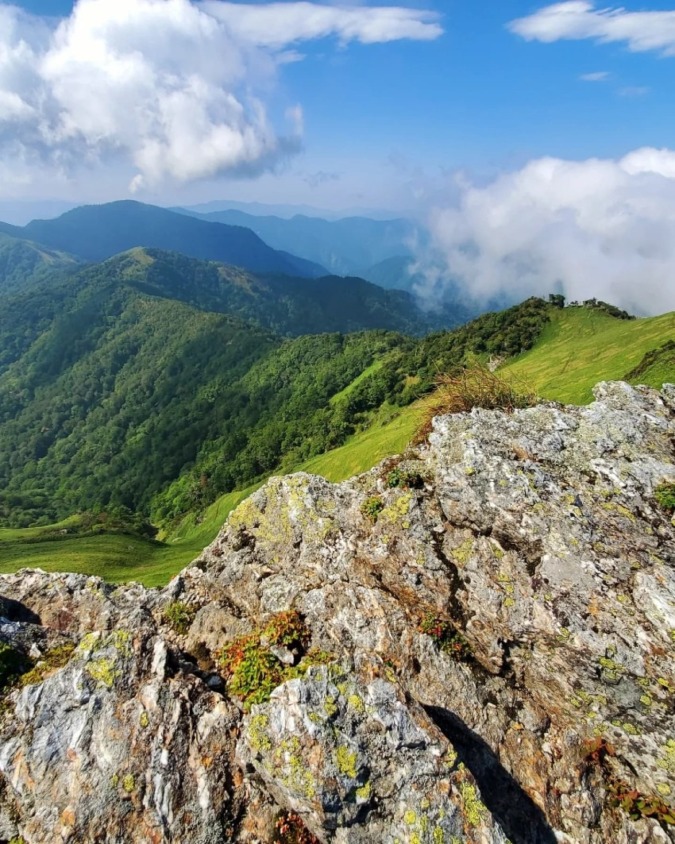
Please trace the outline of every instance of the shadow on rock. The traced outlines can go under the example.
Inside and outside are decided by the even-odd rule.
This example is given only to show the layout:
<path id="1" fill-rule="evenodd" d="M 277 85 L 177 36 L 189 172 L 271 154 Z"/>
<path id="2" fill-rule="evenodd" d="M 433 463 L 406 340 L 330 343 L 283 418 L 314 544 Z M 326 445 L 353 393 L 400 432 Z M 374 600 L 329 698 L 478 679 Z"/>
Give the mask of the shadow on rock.
<path id="1" fill-rule="evenodd" d="M 484 740 L 453 713 L 445 709 L 436 707 L 424 707 L 427 713 L 453 745 L 460 759 L 472 773 L 480 789 L 483 801 L 513 844 L 556 844 L 557 838 L 547 822 L 545 815 L 520 786 L 510 773 L 501 764 L 498 758 Z"/>
<path id="2" fill-rule="evenodd" d="M 0 594 L 0 617 L 12 622 L 16 622 L 39 625 L 41 624 L 41 620 L 39 616 L 23 604 Z"/>

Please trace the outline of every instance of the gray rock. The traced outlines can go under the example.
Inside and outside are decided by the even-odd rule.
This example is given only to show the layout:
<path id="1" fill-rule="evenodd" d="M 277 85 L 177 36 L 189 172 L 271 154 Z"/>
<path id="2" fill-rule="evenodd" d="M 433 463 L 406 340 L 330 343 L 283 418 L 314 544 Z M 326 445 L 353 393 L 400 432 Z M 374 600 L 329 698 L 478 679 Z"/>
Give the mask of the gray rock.
<path id="1" fill-rule="evenodd" d="M 419 489 L 390 489 L 385 479 L 395 460 L 340 485 L 305 474 L 272 479 L 233 513 L 212 545 L 165 590 L 109 586 L 94 578 L 26 572 L 0 578 L 1 608 L 0 637 L 16 646 L 46 648 L 65 637 L 79 643 L 70 661 L 35 684 L 4 695 L 0 728 L 0 835 L 21 834 L 27 842 L 271 842 L 278 811 L 296 812 L 320 842 L 368 843 L 512 842 L 516 844 L 632 844 L 675 841 L 670 815 L 675 795 L 674 693 L 675 689 L 675 525 L 653 496 L 658 484 L 675 480 L 675 387 L 657 391 L 611 383 L 597 386 L 595 403 L 583 409 L 547 404 L 510 414 L 487 410 L 436 419 L 428 442 L 404 456 L 424 480 Z M 249 708 L 230 682 L 219 686 L 215 672 L 229 676 L 221 654 L 228 643 L 262 629 L 278 612 L 299 611 L 308 631 L 303 647 L 271 641 L 259 645 L 277 667 L 278 684 L 268 699 Z M 199 608 L 187 636 L 176 636 L 162 616 L 164 607 L 177 598 Z M 374 524 L 362 511 L 363 502 L 377 494 L 384 505 Z"/>

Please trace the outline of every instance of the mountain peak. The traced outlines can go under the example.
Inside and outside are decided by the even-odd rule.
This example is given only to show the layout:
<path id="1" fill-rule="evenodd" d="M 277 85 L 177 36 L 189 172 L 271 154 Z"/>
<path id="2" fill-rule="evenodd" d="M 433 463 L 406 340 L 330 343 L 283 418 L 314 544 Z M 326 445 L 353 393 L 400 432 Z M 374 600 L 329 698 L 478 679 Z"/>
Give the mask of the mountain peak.
<path id="1" fill-rule="evenodd" d="M 133 200 L 121 200 L 110 203 L 77 207 L 52 220 L 35 220 L 23 228 L 6 227 L 7 233 L 43 244 L 48 247 L 76 255 L 87 261 L 97 262 L 137 247 L 156 248 L 180 252 L 191 257 L 224 262 L 259 272 L 271 272 L 304 277 L 317 277 L 325 273 L 324 268 L 302 258 L 272 248 L 250 229 L 195 218 Z"/>

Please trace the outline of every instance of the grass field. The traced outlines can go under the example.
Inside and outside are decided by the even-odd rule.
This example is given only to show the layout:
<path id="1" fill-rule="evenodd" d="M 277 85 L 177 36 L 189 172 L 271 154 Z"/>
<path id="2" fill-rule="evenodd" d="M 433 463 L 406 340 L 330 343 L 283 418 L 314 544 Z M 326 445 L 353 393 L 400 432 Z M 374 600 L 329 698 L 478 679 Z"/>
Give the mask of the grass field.
<path id="1" fill-rule="evenodd" d="M 568 308 L 564 310 L 552 310 L 552 320 L 533 349 L 514 360 L 500 370 L 502 374 L 512 377 L 545 398 L 566 403 L 585 404 L 592 400 L 592 387 L 601 380 L 623 380 L 628 373 L 640 363 L 646 353 L 675 338 L 675 311 L 659 317 L 627 321 L 615 319 L 600 311 L 581 308 Z M 666 381 L 675 381 L 675 372 L 665 365 L 652 367 L 639 381 L 658 388 Z"/>
<path id="2" fill-rule="evenodd" d="M 568 308 L 563 311 L 553 309 L 551 322 L 534 348 L 503 367 L 502 372 L 545 398 L 569 403 L 584 404 L 592 399 L 591 387 L 600 380 L 622 379 L 643 360 L 646 353 L 675 338 L 675 312 L 656 318 L 629 321 L 616 320 L 600 311 Z M 70 571 L 98 575 L 112 582 L 136 580 L 150 586 L 162 585 L 198 555 L 215 537 L 231 510 L 256 489 L 258 485 L 220 497 L 199 519 L 189 516 L 169 535 L 156 542 L 119 535 L 107 535 L 39 540 L 42 534 L 73 528 L 76 518 L 53 526 L 20 530 L 0 530 L 0 572 L 10 572 L 26 567 L 38 567 L 50 571 Z M 352 437 L 345 445 L 293 468 L 288 471 L 304 471 L 324 476 L 330 481 L 337 482 L 369 469 L 386 457 L 403 451 L 419 425 L 423 410 L 419 404 L 405 409 L 392 419 L 386 407 L 369 429 Z M 659 387 L 664 381 L 675 381 L 671 355 L 665 355 L 651 366 L 638 381 Z M 345 396 L 365 375 L 377 370 L 377 362 L 340 395 Z"/>

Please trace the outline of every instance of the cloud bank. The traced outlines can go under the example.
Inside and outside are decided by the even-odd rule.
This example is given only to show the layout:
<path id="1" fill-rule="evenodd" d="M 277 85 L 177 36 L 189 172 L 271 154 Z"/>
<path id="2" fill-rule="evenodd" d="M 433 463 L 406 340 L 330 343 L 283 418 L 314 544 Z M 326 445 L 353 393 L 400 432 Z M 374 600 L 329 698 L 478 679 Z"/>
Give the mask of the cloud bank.
<path id="1" fill-rule="evenodd" d="M 479 302 L 502 296 L 514 301 L 533 295 L 563 292 L 571 301 L 596 297 L 638 313 L 659 313 L 675 309 L 675 150 L 646 148 L 633 151 L 620 160 L 591 159 L 579 162 L 548 158 L 534 160 L 518 171 L 503 175 L 485 186 L 475 186 L 462 177 L 457 178 L 458 199 L 434 210 L 429 221 L 433 246 L 430 254 L 421 258 L 416 269 L 425 275 L 417 291 L 429 301 L 439 300 L 447 289 L 459 284 L 466 296 Z"/>
<path id="2" fill-rule="evenodd" d="M 549 43 L 561 40 L 593 39 L 602 42 L 625 42 L 632 52 L 656 51 L 668 56 L 675 56 L 675 11 L 650 11 L 630 12 L 621 7 L 609 7 L 597 8 L 595 3 L 584 0 L 570 0 L 548 6 L 529 16 L 512 21 L 509 25 L 510 30 L 526 39 Z"/>
<path id="3" fill-rule="evenodd" d="M 310 39 L 336 37 L 340 42 L 381 43 L 401 39 L 432 40 L 442 33 L 435 14 L 398 7 L 383 8 L 326 6 L 303 2 L 250 5 L 207 0 L 198 3 L 187 0 L 79 0 L 70 16 L 54 24 L 0 3 L 0 151 L 6 177 L 17 182 L 44 168 L 66 173 L 82 164 L 116 160 L 136 167 L 132 188 L 156 187 L 168 180 L 186 182 L 223 174 L 256 175 L 297 151 L 301 145 L 303 116 L 300 105 L 289 108 L 279 128 L 269 112 L 279 66 L 302 57 L 290 48 Z"/>

